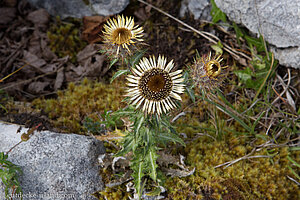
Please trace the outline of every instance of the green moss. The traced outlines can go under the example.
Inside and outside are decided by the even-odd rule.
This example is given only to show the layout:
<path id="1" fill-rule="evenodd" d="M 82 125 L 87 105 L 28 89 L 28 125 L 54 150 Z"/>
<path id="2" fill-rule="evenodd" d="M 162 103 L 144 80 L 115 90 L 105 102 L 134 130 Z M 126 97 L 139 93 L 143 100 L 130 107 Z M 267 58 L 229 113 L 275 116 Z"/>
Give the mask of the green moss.
<path id="1" fill-rule="evenodd" d="M 237 159 L 251 152 L 254 146 L 266 142 L 249 137 L 237 137 L 230 133 L 224 137 L 222 141 L 212 139 L 212 137 L 202 136 L 187 145 L 184 150 L 187 157 L 187 164 L 196 168 L 195 173 L 191 176 L 184 178 L 169 178 L 166 183 L 168 194 L 168 199 L 185 199 L 189 197 L 192 199 L 296 199 L 300 194 L 297 185 L 290 181 L 286 176 L 293 176 L 291 172 L 288 168 L 289 163 L 287 157 L 288 153 L 298 162 L 300 161 L 299 152 L 289 152 L 288 147 L 277 148 L 273 149 L 276 154 L 273 158 L 258 158 L 242 160 L 225 169 L 221 168 L 215 168 L 215 166 Z M 181 126 L 177 131 L 186 133 L 190 135 L 201 132 L 196 128 L 186 127 Z M 253 154 L 254 155 L 268 155 L 267 148 Z M 194 117 L 190 114 L 185 119 L 193 121 Z M 202 123 L 198 122 L 203 127 L 207 127 L 208 122 Z M 184 123 L 183 119 L 180 123 Z"/>
<path id="2" fill-rule="evenodd" d="M 106 187 L 105 190 L 98 193 L 98 199 L 101 200 L 107 200 L 105 199 L 112 200 L 116 199 L 121 200 L 128 200 L 130 195 L 126 192 L 126 188 L 125 187 L 121 185 L 121 186 L 114 187 L 112 188 Z"/>
<path id="3" fill-rule="evenodd" d="M 74 19 L 70 22 L 62 22 L 60 18 L 56 17 L 56 22 L 51 25 L 47 32 L 47 35 L 50 42 L 49 43 L 50 48 L 57 56 L 61 58 L 65 56 L 69 55 L 70 57 L 71 62 L 76 62 L 76 56 L 78 52 L 84 48 L 87 44 L 87 43 L 80 39 L 79 29 L 80 25 L 80 22 Z"/>
<path id="4" fill-rule="evenodd" d="M 56 99 L 50 99 L 46 100 L 42 99 L 38 99 L 33 101 L 33 105 L 37 108 L 42 109 L 47 113 L 50 119 L 52 119 L 56 127 L 66 129 L 70 132 L 77 133 L 83 133 L 84 129 L 82 125 L 83 120 L 88 117 L 94 120 L 99 120 L 99 116 L 105 110 L 110 110 L 114 111 L 117 110 L 123 106 L 121 102 L 123 98 L 124 93 L 124 89 L 121 85 L 117 80 L 110 85 L 98 82 L 94 82 L 84 79 L 78 86 L 73 83 L 69 83 L 67 90 L 57 92 L 58 98 Z"/>

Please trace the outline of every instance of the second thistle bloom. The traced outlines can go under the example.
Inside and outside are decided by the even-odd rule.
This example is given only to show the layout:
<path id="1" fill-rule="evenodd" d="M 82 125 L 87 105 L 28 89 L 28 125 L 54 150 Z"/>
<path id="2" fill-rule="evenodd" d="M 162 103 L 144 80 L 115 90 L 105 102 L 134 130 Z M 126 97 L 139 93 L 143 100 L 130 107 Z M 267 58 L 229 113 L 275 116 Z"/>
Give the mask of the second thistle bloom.
<path id="1" fill-rule="evenodd" d="M 129 17 L 130 18 L 118 15 L 116 18 L 110 19 L 106 22 L 108 23 L 104 25 L 104 30 L 103 32 L 104 36 L 105 50 L 110 54 L 115 57 L 121 56 L 123 57 L 127 54 L 131 54 L 131 50 L 135 48 L 134 43 L 143 41 L 142 36 L 143 29 L 142 27 L 138 27 L 138 25 L 134 26 L 134 22 L 133 18 Z"/>
<path id="2" fill-rule="evenodd" d="M 154 56 L 153 57 L 149 57 L 149 59 L 144 57 L 135 68 L 132 68 L 133 74 L 127 76 L 128 83 L 127 84 L 129 87 L 127 91 L 127 96 L 129 96 L 131 101 L 137 108 L 141 107 L 144 112 L 150 114 L 157 114 L 159 115 L 168 111 L 176 107 L 175 100 L 181 100 L 181 97 L 179 95 L 183 93 L 185 85 L 183 83 L 184 79 L 182 77 L 182 70 L 171 72 L 174 66 L 173 60 L 167 64 L 167 59 L 163 56 L 158 56 L 157 62 Z"/>
<path id="3" fill-rule="evenodd" d="M 228 67 L 226 66 L 221 66 L 221 63 L 223 59 L 220 54 L 219 56 L 216 55 L 212 57 L 210 52 L 209 55 L 205 55 L 201 57 L 197 55 L 191 68 L 191 75 L 193 82 L 195 86 L 201 89 L 207 90 L 209 91 L 214 90 L 221 86 L 222 83 L 225 76 L 225 71 L 224 69 Z"/>

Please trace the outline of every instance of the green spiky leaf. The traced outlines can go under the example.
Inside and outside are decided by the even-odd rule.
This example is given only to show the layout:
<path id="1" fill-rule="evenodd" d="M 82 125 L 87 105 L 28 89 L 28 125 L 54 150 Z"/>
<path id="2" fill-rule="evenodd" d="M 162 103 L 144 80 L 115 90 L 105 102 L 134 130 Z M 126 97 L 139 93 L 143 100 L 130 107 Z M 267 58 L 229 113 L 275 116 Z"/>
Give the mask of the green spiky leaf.
<path id="1" fill-rule="evenodd" d="M 115 73 L 111 79 L 110 83 L 112 83 L 115 79 L 124 74 L 126 74 L 130 71 L 127 69 L 125 70 L 120 70 Z"/>

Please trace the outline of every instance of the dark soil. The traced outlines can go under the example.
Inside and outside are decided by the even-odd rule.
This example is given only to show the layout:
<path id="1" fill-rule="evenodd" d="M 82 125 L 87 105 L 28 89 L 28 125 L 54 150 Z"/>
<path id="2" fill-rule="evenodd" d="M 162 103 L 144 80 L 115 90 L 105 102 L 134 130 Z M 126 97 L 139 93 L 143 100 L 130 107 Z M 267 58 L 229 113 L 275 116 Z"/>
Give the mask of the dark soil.
<path id="1" fill-rule="evenodd" d="M 37 98 L 56 98 L 56 91 L 65 89 L 69 82 L 77 82 L 81 80 L 85 77 L 104 81 L 108 81 L 114 72 L 115 68 L 108 70 L 108 63 L 107 58 L 97 53 L 97 49 L 101 44 L 101 40 L 94 37 L 92 42 L 97 41 L 97 43 L 87 50 L 82 52 L 82 49 L 70 49 L 71 52 L 81 52 L 82 57 L 87 54 L 93 52 L 90 59 L 83 60 L 77 59 L 74 63 L 72 55 L 63 55 L 51 51 L 53 42 L 50 38 L 49 32 L 57 30 L 54 27 L 61 27 L 65 24 L 70 24 L 74 28 L 68 29 L 68 34 L 75 29 L 80 30 L 77 36 L 83 38 L 81 33 L 89 28 L 84 26 L 81 19 L 69 19 L 61 20 L 50 15 L 44 10 L 36 9 L 25 1 L 7 1 L 1 1 L 0 42 L 0 80 L 4 79 L 0 84 L 0 89 L 13 98 L 14 101 L 30 102 Z M 201 54 L 208 52 L 210 43 L 189 30 L 185 29 L 175 21 L 143 4 L 136 1 L 131 1 L 130 5 L 121 13 L 128 16 L 134 16 L 136 23 L 144 27 L 145 41 L 149 45 L 147 54 L 156 56 L 159 54 L 166 56 L 169 60 L 174 59 L 177 68 L 185 68 L 187 63 L 191 62 L 196 50 Z M 12 110 L 7 113 L 1 107 L 0 119 L 2 120 L 24 125 L 31 127 L 42 122 L 44 129 L 51 129 L 50 122 L 47 121 L 46 116 L 38 113 L 25 113 L 21 110 Z M 147 1 L 179 19 L 179 13 L 181 1 Z M 207 25 L 203 25 L 200 20 L 194 20 L 192 16 L 187 16 L 183 19 L 186 23 L 202 30 L 209 31 L 213 28 Z M 96 25 L 97 35 L 106 18 L 100 18 L 98 26 Z M 0 104 L 4 105 L 7 100 L 1 93 Z M 17 70 L 23 66 L 23 68 L 19 71 L 5 79 L 4 78 Z M 89 45 L 82 38 L 82 44 Z M 67 52 L 64 46 L 60 51 Z"/>

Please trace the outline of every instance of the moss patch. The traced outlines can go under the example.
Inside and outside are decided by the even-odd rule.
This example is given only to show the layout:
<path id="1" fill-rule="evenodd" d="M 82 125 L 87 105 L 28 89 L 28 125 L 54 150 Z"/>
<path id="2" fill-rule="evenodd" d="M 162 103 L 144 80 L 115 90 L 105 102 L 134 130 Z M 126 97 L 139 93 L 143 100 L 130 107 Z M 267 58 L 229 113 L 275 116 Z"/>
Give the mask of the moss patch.
<path id="1" fill-rule="evenodd" d="M 272 149 L 275 155 L 271 158 L 255 158 L 242 160 L 225 169 L 221 167 L 215 169 L 214 167 L 223 163 L 237 159 L 251 152 L 252 147 L 265 142 L 261 140 L 248 137 L 238 137 L 231 134 L 227 134 L 222 141 L 212 139 L 212 137 L 202 136 L 187 145 L 184 151 L 187 156 L 187 164 L 196 168 L 195 172 L 192 176 L 184 178 L 169 178 L 166 184 L 169 199 L 187 199 L 187 197 L 194 199 L 246 199 L 296 199 L 300 194 L 297 185 L 290 181 L 286 176 L 293 176 L 291 172 L 288 168 L 289 162 L 287 158 L 289 153 L 298 163 L 300 161 L 299 151 L 289 152 L 288 147 L 285 147 Z M 177 132 L 185 132 L 191 134 L 200 132 L 195 128 L 187 128 L 181 127 Z M 270 154 L 266 148 L 252 155 L 268 155 Z M 207 126 L 207 121 L 203 127 Z"/>
<path id="2" fill-rule="evenodd" d="M 86 79 L 84 79 L 78 86 L 73 83 L 69 83 L 67 90 L 63 91 L 58 91 L 57 94 L 58 95 L 57 99 L 46 99 L 48 100 L 40 99 L 34 100 L 33 105 L 37 108 L 44 110 L 48 114 L 49 118 L 53 120 L 56 127 L 68 130 L 68 132 L 79 133 L 83 133 L 84 129 L 82 126 L 83 122 L 86 117 L 99 121 L 100 119 L 100 115 L 104 110 L 108 111 L 109 110 L 115 111 L 124 106 L 121 101 L 122 101 L 124 93 L 124 87 L 119 83 L 121 82 L 117 80 L 110 84 L 106 84 L 97 82 L 93 82 Z"/>
<path id="3" fill-rule="evenodd" d="M 61 58 L 65 56 L 69 55 L 70 57 L 71 62 L 75 63 L 76 61 L 76 56 L 78 52 L 84 48 L 87 44 L 85 41 L 81 40 L 79 27 L 81 22 L 75 19 L 74 19 L 70 22 L 64 22 L 58 17 L 56 17 L 56 22 L 50 25 L 50 27 L 48 31 L 47 30 L 47 35 L 50 42 L 49 43 L 50 48 L 55 54 Z"/>

